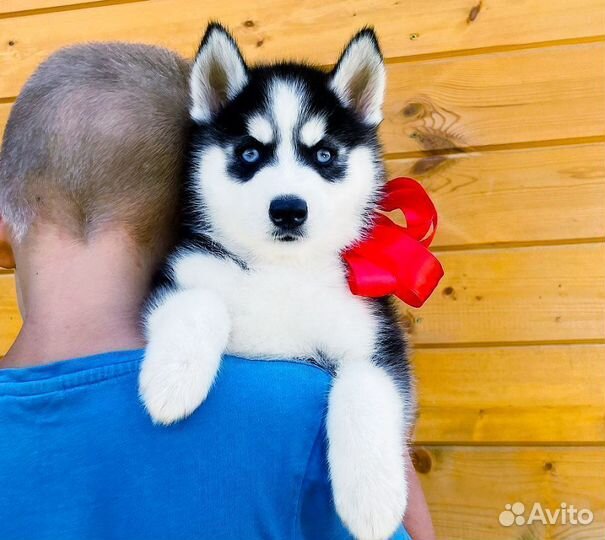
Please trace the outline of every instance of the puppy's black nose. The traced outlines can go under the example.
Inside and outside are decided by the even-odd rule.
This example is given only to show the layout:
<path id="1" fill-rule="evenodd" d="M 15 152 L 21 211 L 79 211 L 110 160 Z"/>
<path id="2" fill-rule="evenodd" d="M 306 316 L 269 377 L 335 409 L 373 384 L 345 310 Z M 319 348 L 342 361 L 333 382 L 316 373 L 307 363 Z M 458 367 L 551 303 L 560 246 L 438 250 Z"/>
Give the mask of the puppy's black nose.
<path id="1" fill-rule="evenodd" d="M 272 222 L 278 227 L 286 229 L 293 229 L 300 226 L 306 221 L 308 213 L 308 208 L 306 202 L 302 199 L 292 195 L 275 198 L 270 204 L 269 213 Z"/>

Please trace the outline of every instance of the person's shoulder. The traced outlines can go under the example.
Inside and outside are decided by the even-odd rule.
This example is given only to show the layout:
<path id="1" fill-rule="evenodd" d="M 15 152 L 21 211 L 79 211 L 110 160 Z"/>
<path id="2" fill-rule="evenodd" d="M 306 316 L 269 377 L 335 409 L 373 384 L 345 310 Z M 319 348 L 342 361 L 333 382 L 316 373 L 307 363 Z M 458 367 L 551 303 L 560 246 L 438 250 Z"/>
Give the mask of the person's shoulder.
<path id="1" fill-rule="evenodd" d="M 218 387 L 222 384 L 230 388 L 233 385 L 237 387 L 240 399 L 253 399 L 257 406 L 259 401 L 264 402 L 268 405 L 278 405 L 281 413 L 294 412 L 303 407 L 325 409 L 329 391 L 332 381 L 332 373 L 310 362 L 290 360 L 253 360 L 230 356 L 225 356 L 221 368 L 218 381 Z"/>
<path id="2" fill-rule="evenodd" d="M 281 360 L 255 360 L 226 355 L 223 359 L 216 379 L 205 400 L 186 423 L 193 437 L 204 436 L 210 431 L 220 432 L 225 430 L 240 433 L 242 440 L 242 448 L 246 447 L 247 451 L 268 454 L 282 458 L 281 463 L 285 469 L 294 465 L 298 470 L 305 465 L 316 440 L 324 429 L 329 393 L 333 378 L 329 372 L 308 362 Z"/>
<path id="3" fill-rule="evenodd" d="M 223 359 L 224 364 L 228 365 L 244 373 L 258 373 L 264 376 L 278 377 L 295 375 L 303 381 L 307 381 L 312 385 L 320 384 L 329 385 L 333 377 L 333 373 L 328 368 L 324 367 L 312 359 L 307 360 L 285 359 L 251 359 L 238 356 L 226 355 Z"/>

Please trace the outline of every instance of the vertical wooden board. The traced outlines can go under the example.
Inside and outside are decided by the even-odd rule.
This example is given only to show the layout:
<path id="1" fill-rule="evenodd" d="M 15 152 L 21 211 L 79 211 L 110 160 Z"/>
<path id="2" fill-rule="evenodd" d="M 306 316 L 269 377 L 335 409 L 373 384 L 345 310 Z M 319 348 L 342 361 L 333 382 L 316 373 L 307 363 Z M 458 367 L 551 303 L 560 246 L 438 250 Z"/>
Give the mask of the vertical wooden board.
<path id="1" fill-rule="evenodd" d="M 483 2 L 463 0 L 442 0 L 429 4 L 419 0 L 379 2 L 372 0 L 297 1 L 289 0 L 259 0 L 248 3 L 214 0 L 195 2 L 188 0 L 155 0 L 146 2 L 132 3 L 0 20 L 0 74 L 0 97 L 13 96 L 39 62 L 59 47 L 83 41 L 116 40 L 163 44 L 190 56 L 194 52 L 203 29 L 209 19 L 218 19 L 231 27 L 250 60 L 291 57 L 306 58 L 325 65 L 334 63 L 340 50 L 355 31 L 368 24 L 376 26 L 386 58 L 488 47 L 510 46 L 554 40 L 583 38 L 603 34 L 604 0 L 575 0 L 573 10 L 565 0 L 553 0 L 547 3 L 540 0 L 492 0 Z"/>
<path id="2" fill-rule="evenodd" d="M 413 366 L 417 381 L 419 415 L 415 431 L 415 440 L 425 444 L 472 444 L 478 442 L 492 444 L 512 444 L 521 442 L 542 443 L 605 443 L 605 345 L 567 345 L 563 346 L 540 346 L 438 349 L 420 349 L 413 354 Z"/>
<path id="3" fill-rule="evenodd" d="M 524 448 L 506 447 L 433 447 L 417 447 L 415 462 L 427 499 L 438 538 L 444 540 L 596 540 L 605 536 L 605 447 L 528 447 Z M 557 524 L 548 526 L 538 522 L 527 523 L 535 503 L 553 512 L 564 503 L 577 509 L 589 509 L 593 515 L 593 522 L 587 525 Z M 524 504 L 526 524 L 507 527 L 500 525 L 499 517 L 505 506 L 518 502 Z"/>
<path id="4" fill-rule="evenodd" d="M 595 62 L 605 54 L 605 43 L 595 43 L 582 45 L 551 47 L 390 65 L 384 120 L 382 128 L 386 151 L 392 153 L 413 151 L 509 144 L 604 135 L 605 129 L 602 120 L 605 115 L 605 69 L 595 69 Z"/>
<path id="5" fill-rule="evenodd" d="M 387 168 L 390 178 L 398 176 L 411 176 L 419 179 L 429 192 L 439 211 L 439 226 L 433 247 L 485 244 L 547 242 L 585 238 L 605 237 L 605 143 L 585 145 L 577 145 L 423 157 L 387 161 Z"/>
<path id="6" fill-rule="evenodd" d="M 410 328 L 412 338 L 416 344 L 483 344 L 529 342 L 559 342 L 564 341 L 605 340 L 605 243 L 579 245 L 457 251 L 437 253 L 445 269 L 445 275 L 437 289 L 422 308 L 415 311 L 398 302 L 402 321 Z"/>
<path id="7" fill-rule="evenodd" d="M 18 312 L 13 274 L 0 272 L 0 356 L 4 355 L 12 343 L 17 334 L 21 324 L 21 320 Z"/>

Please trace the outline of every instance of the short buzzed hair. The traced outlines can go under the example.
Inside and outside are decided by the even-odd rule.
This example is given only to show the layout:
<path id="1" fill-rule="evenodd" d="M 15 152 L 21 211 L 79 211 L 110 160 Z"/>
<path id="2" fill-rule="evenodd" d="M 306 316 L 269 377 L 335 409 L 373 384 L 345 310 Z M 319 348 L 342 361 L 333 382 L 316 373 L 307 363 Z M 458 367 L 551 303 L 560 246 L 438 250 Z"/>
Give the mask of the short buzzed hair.
<path id="1" fill-rule="evenodd" d="M 67 227 L 83 238 L 104 227 L 125 227 L 138 243 L 148 245 L 165 242 L 167 229 L 173 226 L 183 165 L 188 124 L 188 87 L 189 63 L 174 53 L 158 47 L 121 43 L 93 43 L 60 50 L 43 63 L 28 81 L 14 104 L 5 130 L 0 158 L 0 212 L 18 240 L 24 236 L 33 222 L 51 223 Z"/>

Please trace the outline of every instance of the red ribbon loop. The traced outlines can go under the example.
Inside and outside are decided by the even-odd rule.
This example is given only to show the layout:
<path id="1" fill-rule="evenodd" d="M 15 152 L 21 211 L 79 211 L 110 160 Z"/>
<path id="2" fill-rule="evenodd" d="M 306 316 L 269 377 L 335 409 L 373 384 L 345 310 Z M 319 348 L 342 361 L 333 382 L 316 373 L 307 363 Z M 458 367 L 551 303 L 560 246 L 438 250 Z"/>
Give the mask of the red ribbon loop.
<path id="1" fill-rule="evenodd" d="M 388 182 L 385 189 L 385 196 L 381 202 L 381 209 L 385 211 L 402 210 L 406 220 L 406 227 L 399 226 L 386 216 L 379 214 L 368 237 L 345 252 L 343 257 L 349 269 L 348 278 L 349 287 L 355 296 L 380 297 L 393 294 L 409 305 L 419 307 L 427 300 L 444 274 L 443 267 L 433 254 L 429 252 L 428 248 L 434 237 L 437 226 L 437 212 L 425 189 L 416 181 L 405 176 Z"/>

